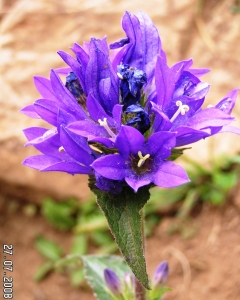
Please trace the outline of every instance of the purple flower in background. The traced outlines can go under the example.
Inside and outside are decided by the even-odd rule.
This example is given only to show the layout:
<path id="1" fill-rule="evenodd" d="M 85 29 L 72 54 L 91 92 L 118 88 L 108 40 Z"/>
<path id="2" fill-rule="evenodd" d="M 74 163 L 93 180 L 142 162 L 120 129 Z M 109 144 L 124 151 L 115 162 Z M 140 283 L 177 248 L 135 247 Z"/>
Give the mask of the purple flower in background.
<path id="1" fill-rule="evenodd" d="M 23 130 L 28 140 L 27 145 L 33 145 L 42 154 L 29 157 L 23 163 L 27 166 L 43 171 L 60 171 L 72 174 L 86 174 L 94 176 L 96 187 L 103 191 L 118 195 L 126 184 L 137 192 L 140 187 L 150 184 L 165 187 L 174 187 L 190 181 L 184 169 L 170 161 L 173 148 L 190 144 L 218 133 L 231 132 L 240 135 L 240 129 L 229 125 L 235 119 L 230 115 L 234 107 L 239 89 L 231 90 L 217 105 L 202 109 L 210 85 L 200 80 L 201 76 L 207 73 L 209 69 L 194 69 L 192 60 L 182 60 L 169 68 L 166 55 L 162 48 L 158 31 L 148 16 L 141 12 L 137 15 L 126 12 L 122 20 L 122 26 L 126 36 L 108 46 L 106 38 L 99 39 L 93 38 L 81 46 L 75 43 L 72 48 L 73 56 L 63 51 L 57 52 L 68 67 L 50 71 L 50 80 L 37 75 L 34 79 L 35 85 L 41 95 L 34 103 L 22 109 L 27 116 L 43 120 L 53 127 L 50 129 L 34 127 Z M 63 81 L 59 75 L 66 76 Z"/>
<path id="2" fill-rule="evenodd" d="M 120 280 L 114 271 L 110 269 L 106 268 L 104 271 L 104 277 L 106 284 L 109 289 L 113 294 L 113 295 L 117 296 L 121 294 L 121 284 Z"/>
<path id="3" fill-rule="evenodd" d="M 160 263 L 156 269 L 153 276 L 153 286 L 156 287 L 160 285 L 164 284 L 168 276 L 169 272 L 169 268 L 168 263 L 167 261 L 164 261 Z"/>

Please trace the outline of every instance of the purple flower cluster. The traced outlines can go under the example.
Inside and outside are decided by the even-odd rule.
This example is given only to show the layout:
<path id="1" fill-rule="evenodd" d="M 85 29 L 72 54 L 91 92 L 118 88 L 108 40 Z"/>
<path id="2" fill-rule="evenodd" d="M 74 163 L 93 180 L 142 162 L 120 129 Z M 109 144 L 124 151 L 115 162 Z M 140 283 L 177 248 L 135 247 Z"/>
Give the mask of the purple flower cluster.
<path id="1" fill-rule="evenodd" d="M 117 298 L 122 299 L 121 295 L 126 295 L 130 291 L 134 292 L 134 287 L 136 280 L 137 280 L 133 274 L 129 273 L 125 273 L 123 280 L 121 280 L 118 276 L 112 269 L 106 268 L 103 273 L 105 282 L 108 290 L 109 290 L 111 294 L 115 296 Z M 153 292 L 155 292 L 163 287 L 168 277 L 169 273 L 169 266 L 167 261 L 162 261 L 157 267 L 152 277 L 153 288 Z M 131 299 L 127 297 L 126 297 L 126 299 Z M 154 299 L 158 299 L 156 298 L 154 297 Z"/>
<path id="2" fill-rule="evenodd" d="M 29 157 L 22 164 L 43 171 L 60 171 L 72 174 L 84 174 L 95 175 L 96 185 L 99 189 L 113 193 L 120 193 L 124 185 L 128 185 L 137 192 L 140 187 L 152 183 L 157 186 L 169 188 L 183 184 L 189 181 L 185 170 L 171 161 L 172 148 L 190 144 L 220 132 L 232 132 L 240 135 L 240 129 L 229 125 L 234 119 L 231 115 L 237 97 L 238 89 L 231 91 L 215 106 L 202 109 L 203 102 L 210 86 L 198 78 L 210 71 L 206 69 L 192 69 L 192 59 L 178 62 L 170 68 L 167 64 L 166 56 L 162 48 L 158 31 L 148 16 L 141 12 L 136 16 L 126 11 L 122 21 L 122 26 L 126 34 L 126 38 L 121 39 L 108 46 L 106 38 L 100 39 L 93 38 L 82 46 L 76 44 L 70 49 L 74 52 L 74 57 L 62 51 L 57 52 L 69 67 L 51 71 L 50 80 L 36 75 L 34 80 L 41 97 L 32 104 L 22 109 L 23 113 L 33 118 L 40 118 L 52 125 L 52 129 L 37 127 L 26 128 L 24 132 L 28 140 L 27 145 L 32 145 L 43 154 Z"/>

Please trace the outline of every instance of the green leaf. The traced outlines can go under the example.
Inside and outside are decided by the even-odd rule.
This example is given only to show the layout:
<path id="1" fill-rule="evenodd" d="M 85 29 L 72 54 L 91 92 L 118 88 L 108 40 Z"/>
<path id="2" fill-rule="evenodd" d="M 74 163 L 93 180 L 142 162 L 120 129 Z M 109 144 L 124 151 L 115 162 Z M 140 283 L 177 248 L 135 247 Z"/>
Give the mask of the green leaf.
<path id="1" fill-rule="evenodd" d="M 97 230 L 103 230 L 109 228 L 105 219 L 102 215 L 100 216 L 95 215 L 97 216 L 95 216 L 91 216 L 91 220 L 88 216 L 88 218 L 82 218 L 81 223 L 75 226 L 74 231 L 75 233 L 79 234 L 84 233 L 88 233 L 93 232 Z"/>
<path id="2" fill-rule="evenodd" d="M 54 264 L 50 261 L 48 261 L 44 263 L 39 267 L 38 268 L 35 274 L 34 275 L 34 280 L 38 282 L 39 282 L 45 278 L 53 269 L 54 268 Z"/>
<path id="3" fill-rule="evenodd" d="M 214 189 L 209 192 L 208 197 L 209 201 L 214 205 L 222 205 L 220 204 L 224 203 L 226 196 L 223 192 L 219 190 L 214 190 Z"/>
<path id="4" fill-rule="evenodd" d="M 41 236 L 38 236 L 36 240 L 35 245 L 37 249 L 42 255 L 48 259 L 53 262 L 57 261 L 62 255 L 62 248 L 59 246 L 54 242 Z"/>
<path id="5" fill-rule="evenodd" d="M 88 244 L 87 243 L 87 236 L 85 235 L 77 235 L 73 237 L 73 243 L 70 252 L 72 254 L 78 254 L 83 255 L 87 253 Z"/>
<path id="6" fill-rule="evenodd" d="M 148 281 L 148 276 L 146 270 L 146 262 L 145 262 L 143 246 L 144 238 L 142 233 L 140 211 L 146 203 L 150 197 L 149 186 L 141 187 L 136 194 L 129 186 L 124 187 L 121 194 L 115 195 L 101 191 L 96 188 L 94 183 L 92 183 L 90 178 L 90 187 L 97 196 L 97 202 L 102 210 L 108 222 L 111 231 L 117 243 L 120 250 L 129 266 L 136 277 L 142 284 L 145 288 L 150 289 Z"/>
<path id="7" fill-rule="evenodd" d="M 78 270 L 73 271 L 70 275 L 71 284 L 75 287 L 78 287 L 84 280 L 84 273 L 82 269 L 78 269 Z"/>
<path id="8" fill-rule="evenodd" d="M 213 175 L 213 182 L 222 190 L 226 192 L 227 192 L 237 183 L 238 179 L 238 178 L 237 174 L 233 172 L 231 173 L 218 172 L 214 174 Z"/>
<path id="9" fill-rule="evenodd" d="M 74 199 L 63 202 L 59 202 L 59 203 L 47 198 L 47 199 L 44 200 L 42 207 L 42 213 L 47 220 L 54 226 L 58 229 L 63 230 L 67 230 L 71 228 L 75 225 L 76 221 L 74 217 L 72 216 L 77 210 L 77 203 Z"/>
<path id="10" fill-rule="evenodd" d="M 105 246 L 99 248 L 95 253 L 100 255 L 107 254 L 116 254 L 118 252 L 118 248 L 117 244 L 113 241 L 110 243 L 109 243 Z"/>
<path id="11" fill-rule="evenodd" d="M 111 234 L 106 230 L 107 231 L 102 232 L 104 231 L 97 231 L 92 233 L 91 236 L 94 243 L 99 246 L 106 246 L 111 243 L 113 242 Z"/>
<path id="12" fill-rule="evenodd" d="M 123 279 L 125 273 L 131 273 L 131 271 L 128 267 L 124 260 L 120 257 L 116 256 L 106 256 L 108 255 L 100 256 L 94 256 L 89 255 L 81 257 L 84 265 L 84 271 L 86 279 L 93 289 L 96 297 L 100 300 L 112 300 L 111 296 L 110 296 L 106 290 L 106 284 L 104 278 L 104 269 L 108 268 L 114 271 L 120 279 Z"/>

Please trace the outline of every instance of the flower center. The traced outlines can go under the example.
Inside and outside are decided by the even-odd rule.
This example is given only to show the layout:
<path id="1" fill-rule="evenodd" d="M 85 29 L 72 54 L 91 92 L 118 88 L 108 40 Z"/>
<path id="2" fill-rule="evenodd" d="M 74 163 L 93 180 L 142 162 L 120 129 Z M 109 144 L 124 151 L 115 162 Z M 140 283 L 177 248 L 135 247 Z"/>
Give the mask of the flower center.
<path id="1" fill-rule="evenodd" d="M 179 100 L 177 101 L 176 102 L 176 106 L 180 107 L 178 109 L 170 120 L 172 122 L 177 118 L 179 114 L 184 115 L 185 115 L 186 112 L 189 111 L 189 106 L 187 105 L 183 105 L 181 101 Z"/>
<path id="2" fill-rule="evenodd" d="M 143 156 L 141 151 L 138 151 L 138 155 L 135 155 L 131 154 L 130 157 L 130 161 L 126 163 L 130 163 L 132 168 L 136 174 L 141 175 L 147 172 L 151 172 L 152 168 L 154 168 L 153 163 L 153 158 L 150 157 L 150 154 L 145 154 L 147 155 Z"/>
<path id="3" fill-rule="evenodd" d="M 102 125 L 108 133 L 112 138 L 116 138 L 116 136 L 110 128 L 107 123 L 107 119 L 105 118 L 104 117 L 103 122 L 100 118 L 98 121 L 101 127 Z"/>
<path id="4" fill-rule="evenodd" d="M 145 156 L 142 156 L 142 152 L 140 151 L 138 151 L 139 160 L 137 166 L 140 168 L 150 156 L 150 154 L 146 154 Z"/>

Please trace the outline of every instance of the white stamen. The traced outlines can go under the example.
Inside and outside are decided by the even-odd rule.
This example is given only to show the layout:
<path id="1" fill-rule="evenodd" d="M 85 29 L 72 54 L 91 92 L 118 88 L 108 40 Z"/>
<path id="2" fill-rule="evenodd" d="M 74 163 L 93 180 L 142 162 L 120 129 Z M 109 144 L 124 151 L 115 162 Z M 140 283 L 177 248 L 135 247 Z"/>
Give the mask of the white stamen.
<path id="1" fill-rule="evenodd" d="M 178 109 L 170 120 L 172 122 L 176 119 L 179 114 L 181 113 L 181 115 L 185 115 L 186 112 L 189 111 L 189 106 L 187 105 L 183 105 L 181 101 L 180 100 L 176 101 L 176 106 L 180 107 Z"/>
<path id="2" fill-rule="evenodd" d="M 138 164 L 136 165 L 139 167 L 141 167 L 150 156 L 150 154 L 146 154 L 143 158 L 142 153 L 141 151 L 138 151 L 138 155 L 140 159 L 139 160 Z"/>
<path id="3" fill-rule="evenodd" d="M 206 107 L 209 108 L 213 108 L 215 106 L 210 104 Z"/>
<path id="4" fill-rule="evenodd" d="M 116 136 L 112 131 L 108 125 L 107 123 L 107 119 L 105 118 L 104 117 L 103 122 L 100 118 L 98 121 L 101 127 L 102 125 L 108 133 L 112 138 L 116 138 Z"/>
<path id="5" fill-rule="evenodd" d="M 123 80 L 123 76 L 119 73 L 117 73 L 117 76 L 122 80 Z"/>
<path id="6" fill-rule="evenodd" d="M 60 146 L 58 150 L 60 152 L 65 152 L 65 150 L 63 146 Z"/>
<path id="7" fill-rule="evenodd" d="M 96 147 L 90 144 L 89 147 L 93 150 L 99 153 L 103 153 L 103 151 L 102 151 Z"/>

